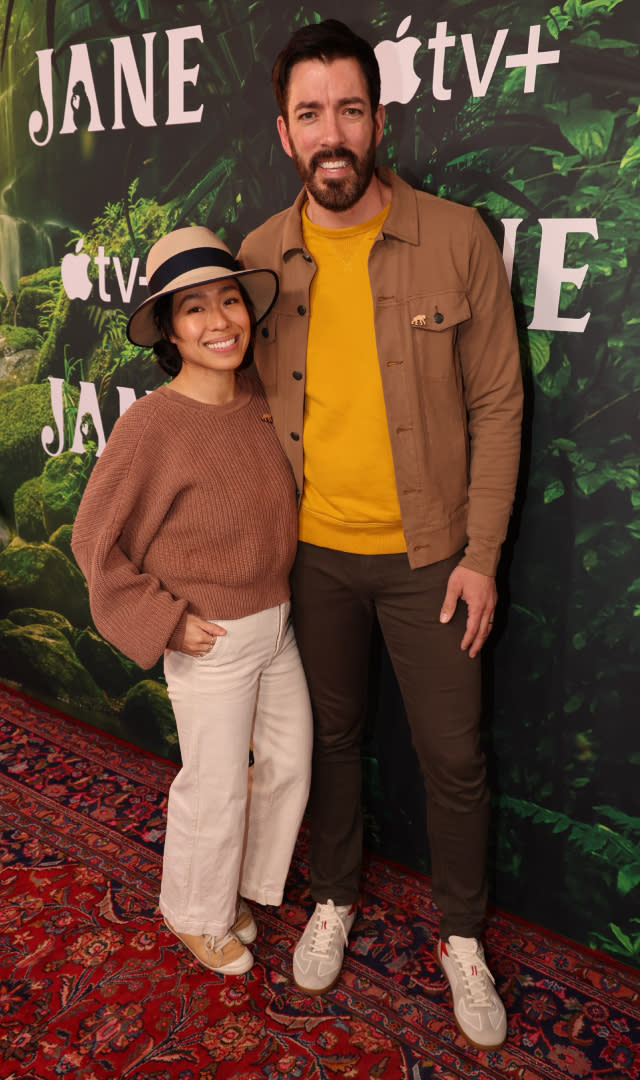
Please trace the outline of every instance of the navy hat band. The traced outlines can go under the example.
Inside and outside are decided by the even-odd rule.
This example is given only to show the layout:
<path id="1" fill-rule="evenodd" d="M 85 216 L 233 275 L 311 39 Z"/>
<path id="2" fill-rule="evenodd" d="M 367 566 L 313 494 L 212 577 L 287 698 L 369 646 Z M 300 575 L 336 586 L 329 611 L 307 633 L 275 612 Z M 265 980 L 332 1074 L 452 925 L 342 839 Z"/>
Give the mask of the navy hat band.
<path id="1" fill-rule="evenodd" d="M 154 273 L 148 283 L 148 287 L 151 295 L 161 291 L 169 284 L 190 271 L 206 267 L 220 267 L 235 272 L 241 271 L 241 267 L 231 255 L 220 249 L 212 247 L 201 247 L 192 249 L 175 255 L 166 260 Z"/>

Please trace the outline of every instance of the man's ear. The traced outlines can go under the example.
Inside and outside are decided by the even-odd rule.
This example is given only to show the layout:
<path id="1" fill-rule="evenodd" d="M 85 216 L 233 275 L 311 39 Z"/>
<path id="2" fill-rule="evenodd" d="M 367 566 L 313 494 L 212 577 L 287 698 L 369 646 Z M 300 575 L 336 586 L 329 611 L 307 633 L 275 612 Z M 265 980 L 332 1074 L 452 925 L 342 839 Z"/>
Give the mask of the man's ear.
<path id="1" fill-rule="evenodd" d="M 382 139 L 384 133 L 385 115 L 385 107 L 381 104 L 379 104 L 374 114 L 375 145 L 378 146 Z"/>
<path id="2" fill-rule="evenodd" d="M 293 156 L 290 145 L 286 123 L 283 116 L 279 115 L 277 119 L 277 128 L 280 138 L 282 146 L 286 154 L 292 159 Z"/>

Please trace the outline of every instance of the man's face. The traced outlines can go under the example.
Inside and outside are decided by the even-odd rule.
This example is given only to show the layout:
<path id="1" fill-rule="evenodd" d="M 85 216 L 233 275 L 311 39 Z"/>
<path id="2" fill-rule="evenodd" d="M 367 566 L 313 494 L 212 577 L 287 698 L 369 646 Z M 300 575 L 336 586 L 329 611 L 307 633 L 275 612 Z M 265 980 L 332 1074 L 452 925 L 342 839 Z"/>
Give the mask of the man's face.
<path id="1" fill-rule="evenodd" d="M 310 197 L 327 210 L 338 212 L 351 209 L 366 191 L 373 177 L 376 148 L 382 137 L 384 122 L 384 108 L 379 105 L 373 117 L 365 78 L 357 61 L 350 57 L 325 63 L 319 60 L 301 61 L 292 68 L 289 81 L 286 122 L 282 116 L 278 118 L 278 129 L 284 150 L 293 160 Z"/>

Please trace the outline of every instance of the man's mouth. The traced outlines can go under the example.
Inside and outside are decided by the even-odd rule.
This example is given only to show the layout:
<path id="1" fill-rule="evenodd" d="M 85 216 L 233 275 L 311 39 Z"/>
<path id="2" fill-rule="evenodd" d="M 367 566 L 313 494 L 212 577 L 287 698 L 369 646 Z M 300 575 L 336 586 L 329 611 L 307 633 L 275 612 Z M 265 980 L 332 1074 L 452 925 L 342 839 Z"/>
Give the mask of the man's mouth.
<path id="1" fill-rule="evenodd" d="M 336 171 L 349 167 L 351 163 L 346 159 L 333 160 L 320 162 L 319 167 L 329 172 Z"/>
<path id="2" fill-rule="evenodd" d="M 341 150 L 329 157 L 318 155 L 312 160 L 312 166 L 314 171 L 321 170 L 325 175 L 336 174 L 349 168 L 356 169 L 356 160 L 354 155 L 346 151 Z"/>

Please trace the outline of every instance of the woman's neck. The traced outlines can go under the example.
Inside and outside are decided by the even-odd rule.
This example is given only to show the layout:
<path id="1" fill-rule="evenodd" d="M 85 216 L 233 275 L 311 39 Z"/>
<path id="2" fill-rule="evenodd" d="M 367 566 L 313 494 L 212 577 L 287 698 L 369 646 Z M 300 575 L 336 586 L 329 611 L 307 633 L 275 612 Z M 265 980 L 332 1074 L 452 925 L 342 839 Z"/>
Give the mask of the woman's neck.
<path id="1" fill-rule="evenodd" d="M 170 387 L 181 394 L 206 404 L 223 405 L 230 403 L 235 397 L 237 393 L 236 371 L 212 372 L 194 374 L 187 369 L 183 368 L 178 375 L 173 378 Z"/>

